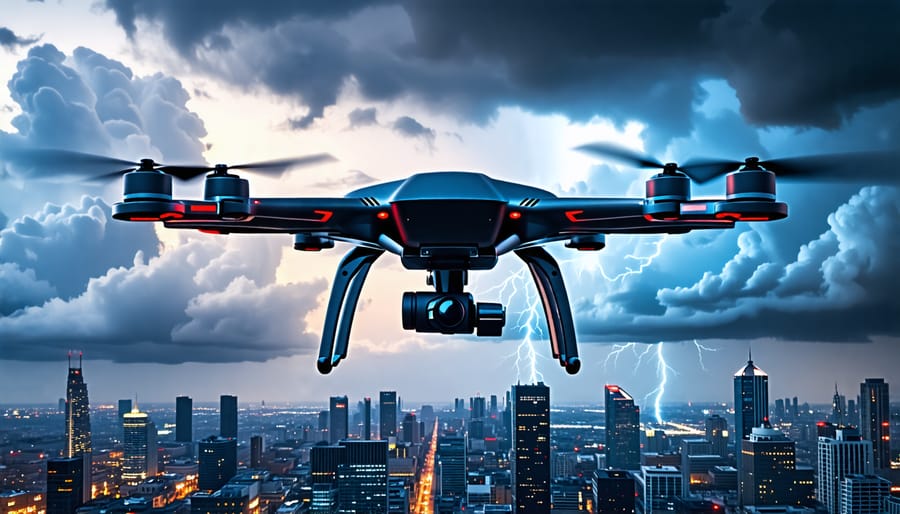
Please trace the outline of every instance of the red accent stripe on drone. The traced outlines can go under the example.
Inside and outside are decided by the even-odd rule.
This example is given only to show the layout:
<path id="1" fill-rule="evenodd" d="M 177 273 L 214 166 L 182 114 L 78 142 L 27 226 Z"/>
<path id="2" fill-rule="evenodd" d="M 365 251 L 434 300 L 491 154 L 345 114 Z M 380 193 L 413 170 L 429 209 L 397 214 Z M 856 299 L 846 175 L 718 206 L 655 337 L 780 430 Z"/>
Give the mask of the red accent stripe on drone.
<path id="1" fill-rule="evenodd" d="M 321 210 L 313 210 L 314 214 L 317 214 L 321 215 L 321 219 L 317 220 L 318 222 L 323 223 L 324 223 L 331 219 L 333 215 L 333 211 Z"/>
<path id="2" fill-rule="evenodd" d="M 160 217 L 132 217 L 128 219 L 130 220 L 128 221 L 160 221 Z"/>
<path id="3" fill-rule="evenodd" d="M 210 229 L 198 229 L 201 233 L 218 235 L 222 234 L 222 232 L 218 230 Z"/>
<path id="4" fill-rule="evenodd" d="M 168 212 L 160 215 L 159 218 L 160 220 L 171 219 L 180 219 L 184 217 L 183 213 L 177 212 Z"/>
<path id="5" fill-rule="evenodd" d="M 585 211 L 583 210 L 573 210 L 569 211 L 565 211 L 565 216 L 572 222 L 581 222 L 585 220 L 578 219 L 576 216 L 583 213 Z"/>
<path id="6" fill-rule="evenodd" d="M 192 204 L 190 207 L 191 212 L 210 212 L 212 213 L 217 212 L 217 205 L 215 204 L 209 205 L 211 204 Z"/>
<path id="7" fill-rule="evenodd" d="M 707 209 L 707 203 L 700 203 L 698 204 L 681 204 L 681 212 L 705 212 Z"/>

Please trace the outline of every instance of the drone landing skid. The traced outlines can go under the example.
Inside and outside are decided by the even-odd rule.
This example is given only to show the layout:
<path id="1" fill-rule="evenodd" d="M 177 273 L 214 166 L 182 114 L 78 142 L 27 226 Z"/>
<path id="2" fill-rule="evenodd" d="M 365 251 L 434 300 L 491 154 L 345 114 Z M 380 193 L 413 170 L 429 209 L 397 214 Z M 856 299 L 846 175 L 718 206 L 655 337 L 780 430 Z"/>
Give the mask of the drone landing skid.
<path id="1" fill-rule="evenodd" d="M 343 359 L 347 357 L 348 345 L 353 318 L 364 282 L 371 266 L 385 251 L 360 246 L 354 248 L 346 254 L 338 267 L 326 313 L 317 365 L 320 373 L 327 374 Z"/>
<path id="2" fill-rule="evenodd" d="M 580 370 L 581 362 L 578 353 L 572 313 L 567 294 L 559 266 L 549 253 L 540 247 L 531 247 L 514 251 L 526 263 L 535 281 L 543 306 L 547 320 L 553 357 L 558 359 L 561 364 L 569 374 L 576 374 Z"/>

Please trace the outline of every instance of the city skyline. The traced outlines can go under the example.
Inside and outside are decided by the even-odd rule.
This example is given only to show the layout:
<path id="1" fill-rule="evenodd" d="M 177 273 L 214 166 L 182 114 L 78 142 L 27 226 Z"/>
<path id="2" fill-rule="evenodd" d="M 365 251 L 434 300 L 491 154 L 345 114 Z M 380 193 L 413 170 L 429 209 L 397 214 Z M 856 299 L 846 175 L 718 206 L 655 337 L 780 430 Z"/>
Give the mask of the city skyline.
<path id="1" fill-rule="evenodd" d="M 545 382 L 559 403 L 601 402 L 604 384 L 621 384 L 649 416 L 668 402 L 731 402 L 731 385 L 721 369 L 734 370 L 752 346 L 754 358 L 772 377 L 771 398 L 798 397 L 815 404 L 830 402 L 835 382 L 849 399 L 867 377 L 900 384 L 900 306 L 894 262 L 900 251 L 900 192 L 894 185 L 779 182 L 777 196 L 791 208 L 786 220 L 713 233 L 662 236 L 609 236 L 602 252 L 570 252 L 557 243 L 548 249 L 563 265 L 583 365 L 579 376 L 569 376 L 553 364 L 537 297 L 524 267 L 504 256 L 492 272 L 472 272 L 469 287 L 478 301 L 505 303 L 510 320 L 501 339 L 492 340 L 403 332 L 399 307 L 403 292 L 423 289 L 425 274 L 402 269 L 394 255 L 376 262 L 364 288 L 351 339 L 353 357 L 323 378 L 314 369 L 328 291 L 345 246 L 318 253 L 294 252 L 290 237 L 174 233 L 148 224 L 127 224 L 112 220 L 110 206 L 122 198 L 121 180 L 98 186 L 73 179 L 82 171 L 70 162 L 32 162 L 18 150 L 44 147 L 171 163 L 235 163 L 328 151 L 338 160 L 275 178 L 248 175 L 253 195 L 341 196 L 354 189 L 428 170 L 471 170 L 567 196 L 641 196 L 650 174 L 572 151 L 581 144 L 603 140 L 681 163 L 692 157 L 762 158 L 900 148 L 900 88 L 895 77 L 897 27 L 876 7 L 861 9 L 840 0 L 835 9 L 811 14 L 801 4 L 737 6 L 719 0 L 640 11 L 609 11 L 603 2 L 581 12 L 526 3 L 513 18 L 499 5 L 474 14 L 453 4 L 412 8 L 402 3 L 358 3 L 321 12 L 307 5 L 220 6 L 213 17 L 197 6 L 169 10 L 145 0 L 128 9 L 118 2 L 81 3 L 10 0 L 0 31 L 0 317 L 0 406 L 57 402 L 59 378 L 68 348 L 83 349 L 93 399 L 104 404 L 131 397 L 158 404 L 186 394 L 200 404 L 230 393 L 249 402 L 308 401 L 346 395 L 352 402 L 384 390 L 406 391 L 411 403 L 441 402 L 444 382 L 465 381 L 458 394 L 502 391 L 511 383 Z M 629 20 L 669 27 L 674 19 L 682 29 L 676 43 L 661 30 L 634 36 Z M 818 26 L 841 27 L 851 36 L 836 53 L 833 35 L 807 29 L 812 14 Z M 696 197 L 722 195 L 724 180 L 692 185 Z M 177 196 L 200 196 L 198 183 L 176 183 Z M 880 80 L 852 80 L 848 68 Z M 790 52 L 776 43 L 787 36 Z"/>

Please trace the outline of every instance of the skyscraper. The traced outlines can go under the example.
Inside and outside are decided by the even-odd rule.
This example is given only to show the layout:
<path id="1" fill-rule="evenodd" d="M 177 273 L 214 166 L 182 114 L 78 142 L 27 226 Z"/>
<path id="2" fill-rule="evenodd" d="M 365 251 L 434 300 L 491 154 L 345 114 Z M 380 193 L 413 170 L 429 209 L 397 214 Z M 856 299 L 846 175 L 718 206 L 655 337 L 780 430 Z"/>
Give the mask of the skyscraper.
<path id="1" fill-rule="evenodd" d="M 250 439 L 250 447 L 251 451 L 250 468 L 261 468 L 263 465 L 263 452 L 265 451 L 264 444 L 264 439 L 263 435 L 253 435 Z"/>
<path id="2" fill-rule="evenodd" d="M 69 458 L 78 457 L 81 461 L 82 468 L 80 476 L 86 500 L 90 499 L 91 489 L 91 408 L 88 400 L 87 389 L 81 369 L 81 352 L 78 352 L 78 368 L 72 366 L 72 354 L 69 352 L 69 375 L 66 381 L 66 441 L 65 456 Z"/>
<path id="3" fill-rule="evenodd" d="M 438 470 L 439 477 L 438 494 L 445 497 L 465 498 L 466 494 L 467 480 L 467 456 L 466 451 L 467 447 L 465 437 L 453 435 L 441 435 L 438 439 L 435 460 L 435 465 Z"/>
<path id="4" fill-rule="evenodd" d="M 89 404 L 87 387 L 82 374 L 82 356 L 79 352 L 78 367 L 73 367 L 70 353 L 68 357 L 69 363 L 67 383 L 65 423 L 65 456 L 69 458 L 91 453 L 91 432 Z"/>
<path id="5" fill-rule="evenodd" d="M 331 444 L 335 444 L 339 441 L 347 439 L 349 427 L 348 408 L 348 400 L 347 396 L 334 396 L 330 397 L 329 420 L 329 440 Z"/>
<path id="6" fill-rule="evenodd" d="M 832 413 L 831 422 L 837 425 L 845 425 L 845 420 L 849 421 L 846 416 L 845 397 L 839 394 L 836 382 L 835 385 L 835 390 L 832 403 Z"/>
<path id="7" fill-rule="evenodd" d="M 390 437 L 396 437 L 397 433 L 397 396 L 396 391 L 381 391 L 379 395 L 379 401 L 380 427 L 379 438 L 387 440 Z"/>
<path id="8" fill-rule="evenodd" d="M 387 512 L 388 502 L 388 441 L 380 440 L 378 441 L 344 441 L 340 443 L 346 448 L 345 461 L 337 467 L 338 513 L 365 513 L 378 514 Z"/>
<path id="9" fill-rule="evenodd" d="M 47 462 L 47 512 L 54 514 L 74 514 L 77 508 L 90 500 L 90 488 L 89 473 L 85 473 L 85 456 L 78 456 L 70 458 L 50 459 Z"/>
<path id="10" fill-rule="evenodd" d="M 178 396 L 176 399 L 176 425 L 175 438 L 176 442 L 189 442 L 193 441 L 192 421 L 192 398 L 185 396 Z"/>
<path id="11" fill-rule="evenodd" d="M 540 382 L 534 385 L 517 385 L 512 387 L 512 411 L 511 415 L 513 438 L 513 446 L 511 458 L 512 498 L 514 513 L 521 514 L 543 513 L 549 511 L 551 502 L 550 489 L 550 414 L 549 387 Z"/>
<path id="12" fill-rule="evenodd" d="M 402 425 L 403 442 L 418 443 L 420 438 L 419 429 L 419 425 L 415 413 L 405 413 Z"/>
<path id="13" fill-rule="evenodd" d="M 714 414 L 706 419 L 705 430 L 706 439 L 711 443 L 713 453 L 721 457 L 725 458 L 727 455 L 728 435 L 729 436 L 727 419 L 717 414 Z"/>
<path id="14" fill-rule="evenodd" d="M 124 429 L 122 475 L 123 481 L 130 485 L 136 485 L 145 479 L 157 475 L 157 435 L 155 426 L 147 414 L 139 411 L 135 406 L 130 413 L 125 414 L 123 423 Z"/>
<path id="15" fill-rule="evenodd" d="M 371 398 L 367 396 L 364 400 L 363 433 L 363 440 L 372 440 L 371 433 L 372 424 L 371 417 Z"/>
<path id="16" fill-rule="evenodd" d="M 739 369 L 734 375 L 735 442 L 735 451 L 737 463 L 737 470 L 741 470 L 741 441 L 748 439 L 754 427 L 759 427 L 768 422 L 768 377 L 766 373 L 754 365 L 751 356 L 748 360 L 746 365 Z"/>
<path id="17" fill-rule="evenodd" d="M 222 487 L 236 474 L 237 466 L 237 443 L 235 439 L 212 436 L 199 442 L 198 488 L 202 491 L 214 491 Z"/>
<path id="18" fill-rule="evenodd" d="M 470 399 L 470 419 L 481 419 L 485 417 L 486 406 L 486 402 L 484 397 L 477 396 Z"/>
<path id="19" fill-rule="evenodd" d="M 226 438 L 237 438 L 238 434 L 238 409 L 237 396 L 227 395 L 220 395 L 220 436 Z"/>
<path id="20" fill-rule="evenodd" d="M 889 385 L 881 378 L 867 378 L 860 386 L 860 434 L 863 438 L 872 442 L 874 459 L 874 470 L 889 470 L 891 453 L 890 434 Z"/>
<path id="21" fill-rule="evenodd" d="M 640 470 L 640 408 L 636 406 L 632 397 L 623 389 L 616 385 L 606 385 L 605 392 L 606 439 L 607 465 L 612 468 L 631 470 Z"/>
<path id="22" fill-rule="evenodd" d="M 772 505 L 798 505 L 807 503 L 807 499 L 812 497 L 813 484 L 810 476 L 808 481 L 797 472 L 795 459 L 795 443 L 779 431 L 771 428 L 754 427 L 749 439 L 741 441 L 742 467 L 739 472 L 741 499 L 743 505 L 763 506 Z"/>
<path id="23" fill-rule="evenodd" d="M 841 483 L 847 475 L 854 474 L 871 475 L 874 471 L 872 442 L 861 438 L 858 430 L 846 428 L 836 430 L 836 438 L 824 437 L 818 437 L 818 450 L 817 499 L 824 504 L 829 514 L 841 514 Z"/>
<path id="24" fill-rule="evenodd" d="M 633 514 L 635 510 L 635 480 L 629 472 L 621 470 L 597 470 L 593 472 L 592 483 L 592 489 L 594 505 L 594 512 L 598 514 Z"/>

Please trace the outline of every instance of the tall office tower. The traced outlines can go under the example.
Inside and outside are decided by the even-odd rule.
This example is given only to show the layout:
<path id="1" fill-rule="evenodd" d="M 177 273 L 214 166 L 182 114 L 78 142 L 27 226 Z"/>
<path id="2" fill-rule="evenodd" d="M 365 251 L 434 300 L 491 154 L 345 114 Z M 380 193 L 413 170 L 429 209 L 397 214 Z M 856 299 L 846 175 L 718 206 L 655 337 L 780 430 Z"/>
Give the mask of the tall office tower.
<path id="1" fill-rule="evenodd" d="M 69 362 L 67 384 L 65 422 L 65 456 L 69 458 L 91 453 L 91 431 L 88 392 L 82 373 L 82 356 L 79 352 L 78 367 L 73 367 L 70 353 L 68 357 Z"/>
<path id="2" fill-rule="evenodd" d="M 489 416 L 495 419 L 499 411 L 498 408 L 498 400 L 497 395 L 493 394 L 495 395 L 490 395 L 489 412 Z"/>
<path id="3" fill-rule="evenodd" d="M 728 438 L 729 436 L 727 420 L 721 416 L 716 414 L 706 418 L 705 433 L 706 439 L 711 443 L 713 453 L 723 458 L 727 457 L 728 447 Z"/>
<path id="4" fill-rule="evenodd" d="M 855 400 L 851 399 L 847 401 L 847 409 L 846 416 L 848 423 L 853 424 L 850 420 L 854 420 L 859 419 L 859 414 L 857 411 L 857 404 Z"/>
<path id="5" fill-rule="evenodd" d="M 250 467 L 256 469 L 262 468 L 263 464 L 263 455 L 265 450 L 264 445 L 264 439 L 263 435 L 253 435 L 250 439 L 250 451 L 251 449 Z"/>
<path id="6" fill-rule="evenodd" d="M 220 395 L 220 436 L 224 438 L 238 438 L 238 403 L 237 396 L 227 395 Z"/>
<path id="7" fill-rule="evenodd" d="M 867 378 L 860 386 L 860 433 L 863 438 L 872 442 L 874 455 L 874 469 L 879 471 L 890 469 L 891 448 L 890 435 L 889 385 L 881 378 Z"/>
<path id="8" fill-rule="evenodd" d="M 447 436 L 441 435 L 438 439 L 434 464 L 438 472 L 439 477 L 438 494 L 444 497 L 452 496 L 458 498 L 464 498 L 466 494 L 467 478 L 467 471 L 466 438 L 461 436 Z"/>
<path id="9" fill-rule="evenodd" d="M 798 402 L 798 397 L 794 396 L 792 400 L 792 410 L 794 419 L 796 419 L 799 417 L 800 413 Z"/>
<path id="10" fill-rule="evenodd" d="M 339 441 L 347 439 L 349 430 L 348 405 L 348 396 L 334 396 L 330 397 L 329 418 L 329 440 L 331 444 L 335 444 Z"/>
<path id="11" fill-rule="evenodd" d="M 118 416 L 120 424 L 124 420 L 124 415 L 131 412 L 132 408 L 132 399 L 118 399 Z"/>
<path id="12" fill-rule="evenodd" d="M 372 424 L 371 419 L 371 398 L 367 396 L 364 400 L 364 409 L 363 432 L 363 440 L 372 440 L 371 431 Z"/>
<path id="13" fill-rule="evenodd" d="M 551 503 L 550 486 L 550 414 L 549 387 L 540 382 L 534 385 L 516 385 L 512 387 L 512 417 L 513 445 L 511 457 L 512 499 L 514 512 L 518 514 L 549 512 Z"/>
<path id="14" fill-rule="evenodd" d="M 337 467 L 337 513 L 387 513 L 388 483 L 388 442 L 384 440 L 377 441 L 345 441 L 341 443 L 346 449 L 344 462 Z"/>
<path id="15" fill-rule="evenodd" d="M 626 470 L 595 470 L 592 479 L 592 489 L 595 514 L 633 514 L 635 510 L 635 481 L 632 475 Z"/>
<path id="16" fill-rule="evenodd" d="M 681 498 L 683 485 L 681 472 L 674 466 L 658 466 L 641 466 L 641 472 L 636 476 L 638 512 L 645 514 L 652 514 L 676 510 L 674 506 L 676 499 Z"/>
<path id="17" fill-rule="evenodd" d="M 785 407 L 784 400 L 779 398 L 775 400 L 775 410 L 774 414 L 777 419 L 781 420 L 785 420 Z"/>
<path id="18" fill-rule="evenodd" d="M 795 443 L 779 431 L 771 428 L 754 427 L 749 439 L 741 441 L 742 467 L 739 471 L 739 478 L 742 504 L 758 506 L 775 505 L 797 505 L 805 503 L 805 498 L 812 496 L 812 481 L 806 484 L 801 476 L 797 474 L 795 458 Z"/>
<path id="19" fill-rule="evenodd" d="M 419 426 L 415 413 L 405 413 L 402 425 L 402 441 L 410 443 L 418 443 L 420 439 Z"/>
<path id="20" fill-rule="evenodd" d="M 90 472 L 84 473 L 90 464 L 88 454 L 69 458 L 48 459 L 47 464 L 47 514 L 74 514 L 77 508 L 91 499 Z"/>
<path id="21" fill-rule="evenodd" d="M 874 470 L 872 442 L 861 438 L 857 429 L 844 428 L 836 430 L 836 438 L 818 437 L 818 448 L 817 499 L 824 504 L 829 514 L 838 514 L 842 512 L 841 506 L 840 485 L 842 480 L 849 474 L 872 475 Z"/>
<path id="22" fill-rule="evenodd" d="M 391 437 L 397 437 L 397 395 L 395 391 L 381 391 L 379 394 L 379 401 L 380 427 L 379 438 L 385 440 Z"/>
<path id="23" fill-rule="evenodd" d="M 424 423 L 425 427 L 425 431 L 419 435 L 426 437 L 430 434 L 434 424 L 435 418 L 434 407 L 431 405 L 422 405 L 418 418 Z"/>
<path id="24" fill-rule="evenodd" d="M 227 483 L 236 474 L 237 466 L 237 444 L 236 439 L 212 436 L 199 442 L 198 489 L 202 491 L 213 491 L 217 490 Z"/>
<path id="25" fill-rule="evenodd" d="M 175 442 L 193 442 L 192 419 L 192 398 L 185 396 L 178 396 L 176 399 L 176 421 Z"/>
<path id="26" fill-rule="evenodd" d="M 631 470 L 640 470 L 640 408 L 634 404 L 634 400 L 625 390 L 616 385 L 606 385 L 605 390 L 606 439 L 607 467 Z"/>
<path id="27" fill-rule="evenodd" d="M 465 404 L 463 398 L 456 398 L 454 401 L 454 412 L 456 417 L 460 418 L 464 418 Z"/>
<path id="28" fill-rule="evenodd" d="M 845 400 L 844 396 L 840 395 L 837 387 L 837 383 L 835 383 L 835 389 L 832 404 L 832 412 L 831 421 L 835 424 L 840 425 L 844 425 L 845 421 L 849 422 L 849 420 L 846 416 Z"/>
<path id="29" fill-rule="evenodd" d="M 790 398 L 785 398 L 784 401 L 785 411 L 785 415 L 786 419 L 792 419 L 795 417 L 793 411 L 793 409 Z"/>
<path id="30" fill-rule="evenodd" d="M 486 403 L 484 397 L 477 396 L 470 399 L 471 419 L 481 419 L 485 417 L 486 411 Z"/>
<path id="31" fill-rule="evenodd" d="M 746 365 L 739 369 L 734 375 L 735 444 L 736 466 L 738 470 L 742 469 L 741 464 L 742 455 L 741 448 L 741 441 L 748 439 L 754 427 L 759 427 L 768 422 L 768 377 L 766 373 L 754 365 L 751 356 Z M 742 492 L 738 490 L 739 497 Z"/>
<path id="32" fill-rule="evenodd" d="M 123 423 L 124 429 L 122 473 L 122 480 L 129 485 L 136 485 L 147 478 L 157 475 L 157 435 L 155 426 L 147 414 L 139 411 L 135 406 L 130 413 L 125 414 Z"/>
<path id="33" fill-rule="evenodd" d="M 69 375 L 66 381 L 66 446 L 64 455 L 69 458 L 76 457 L 81 459 L 82 467 L 81 480 L 87 499 L 90 499 L 92 474 L 91 469 L 91 409 L 88 401 L 87 386 L 84 382 L 84 376 L 81 371 L 81 352 L 78 352 L 78 368 L 72 366 L 72 354 L 69 352 Z"/>
<path id="34" fill-rule="evenodd" d="M 885 512 L 885 499 L 890 496 L 891 482 L 885 478 L 875 475 L 848 474 L 841 482 L 840 487 L 842 514 L 880 514 Z"/>

